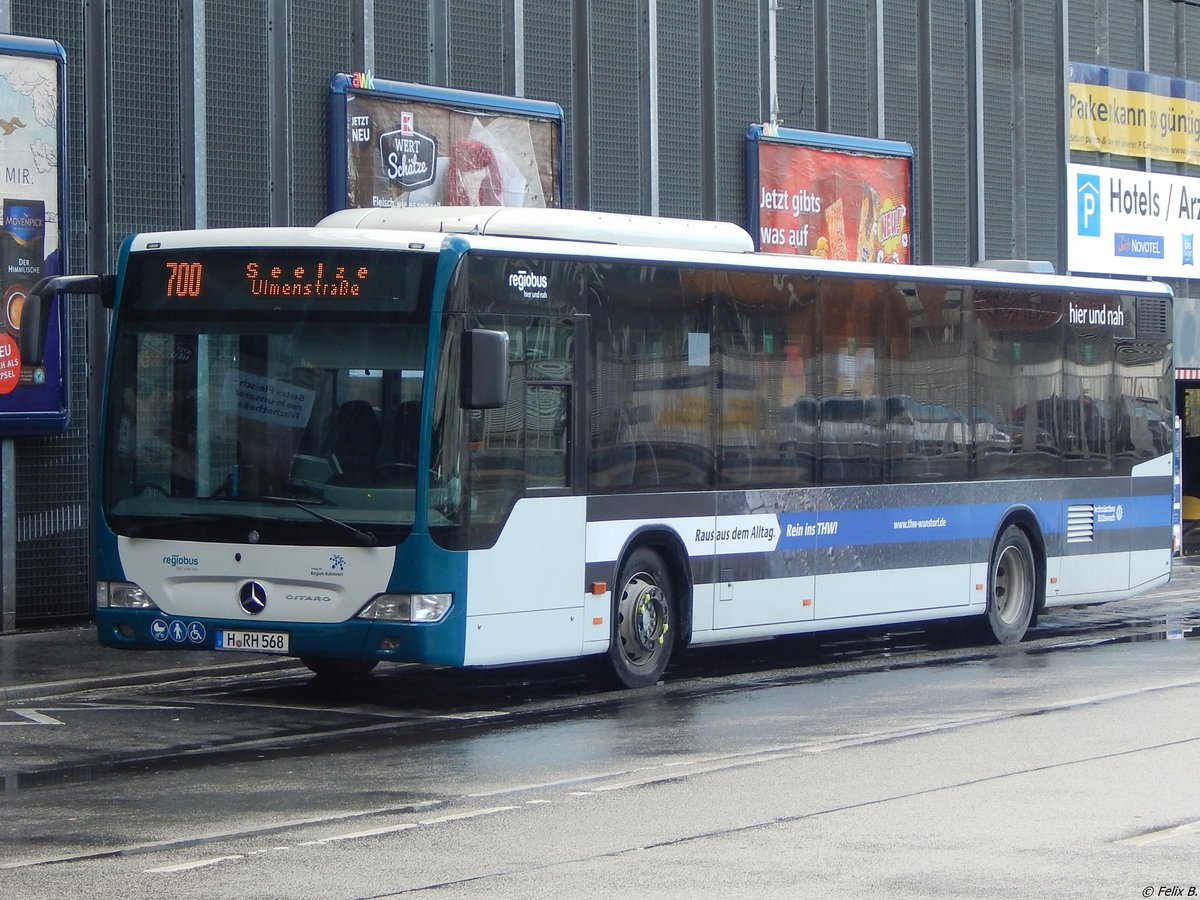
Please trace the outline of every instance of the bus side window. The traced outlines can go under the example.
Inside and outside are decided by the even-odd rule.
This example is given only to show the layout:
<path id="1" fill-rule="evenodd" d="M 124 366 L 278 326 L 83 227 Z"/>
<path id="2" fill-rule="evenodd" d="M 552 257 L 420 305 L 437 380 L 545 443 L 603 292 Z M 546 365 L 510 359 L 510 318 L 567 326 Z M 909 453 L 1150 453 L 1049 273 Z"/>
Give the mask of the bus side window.
<path id="1" fill-rule="evenodd" d="M 533 385 L 528 386 L 526 396 L 526 469 L 529 487 L 565 487 L 568 482 L 567 460 L 568 454 L 567 427 L 570 419 L 569 406 L 569 389 L 563 385 Z"/>

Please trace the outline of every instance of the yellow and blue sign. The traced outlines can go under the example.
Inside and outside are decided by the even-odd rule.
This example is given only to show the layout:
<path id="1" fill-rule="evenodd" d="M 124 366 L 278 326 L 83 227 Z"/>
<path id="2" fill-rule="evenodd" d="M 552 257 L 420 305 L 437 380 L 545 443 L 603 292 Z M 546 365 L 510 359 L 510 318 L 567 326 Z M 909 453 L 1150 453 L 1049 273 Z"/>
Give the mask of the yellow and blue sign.
<path id="1" fill-rule="evenodd" d="M 1200 83 L 1176 78 L 1089 64 L 1071 63 L 1069 67 L 1069 92 L 1067 113 L 1070 148 L 1077 151 L 1096 152 L 1187 163 L 1200 163 Z"/>

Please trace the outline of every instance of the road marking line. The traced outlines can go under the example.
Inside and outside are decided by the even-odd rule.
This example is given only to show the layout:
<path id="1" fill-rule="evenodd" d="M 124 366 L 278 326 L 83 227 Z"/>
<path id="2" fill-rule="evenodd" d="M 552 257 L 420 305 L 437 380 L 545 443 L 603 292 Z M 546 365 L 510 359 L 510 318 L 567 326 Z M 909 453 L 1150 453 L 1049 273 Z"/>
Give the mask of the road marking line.
<path id="1" fill-rule="evenodd" d="M 168 874 L 192 870 L 218 864 L 223 862 L 243 859 L 244 855 L 239 854 L 208 859 L 194 862 L 154 868 L 143 870 L 144 874 Z"/>
<path id="2" fill-rule="evenodd" d="M 700 765 L 690 766 L 685 770 L 681 770 L 649 774 L 641 778 L 631 779 L 612 784 L 597 786 L 592 792 L 597 793 L 621 790 L 633 787 L 639 787 L 678 780 L 682 778 L 714 773 L 794 757 L 798 754 L 793 752 L 771 752 L 762 754 L 746 755 L 739 754 L 723 762 L 710 761 Z"/>
<path id="3" fill-rule="evenodd" d="M 1119 843 L 1137 846 L 1147 844 L 1180 836 L 1189 835 L 1200 831 L 1200 820 L 1168 828 L 1159 830 L 1118 841 Z"/>
<path id="4" fill-rule="evenodd" d="M 591 774 L 548 781 L 516 785 L 485 792 L 478 792 L 466 795 L 468 798 L 477 799 L 521 792 L 558 788 L 610 778 L 630 775 L 633 770 L 619 770 Z"/>
<path id="5" fill-rule="evenodd" d="M 512 806 L 502 806 L 449 815 L 420 821 L 419 825 L 433 825 L 485 816 L 518 809 L 520 807 Z"/>
<path id="6" fill-rule="evenodd" d="M 352 840 L 403 831 L 418 827 L 414 822 L 396 825 L 386 826 L 356 832 L 333 836 L 315 841 L 306 843 L 306 845 L 318 845 L 338 841 Z"/>
<path id="7" fill-rule="evenodd" d="M 9 708 L 8 712 L 21 717 L 29 721 L 11 722 L 13 721 L 0 722 L 0 725 L 11 725 L 26 726 L 30 724 L 64 726 L 65 722 L 46 714 L 47 711 L 59 713 L 70 712 L 109 711 L 189 710 L 194 707 L 174 706 L 79 705 L 77 706 L 59 706 L 28 708 Z"/>
<path id="8" fill-rule="evenodd" d="M 35 710 L 11 709 L 8 711 L 29 721 L 18 722 L 0 722 L 0 725 L 15 725 L 19 726 L 38 725 L 56 725 L 61 726 L 66 724 L 64 722 Z"/>

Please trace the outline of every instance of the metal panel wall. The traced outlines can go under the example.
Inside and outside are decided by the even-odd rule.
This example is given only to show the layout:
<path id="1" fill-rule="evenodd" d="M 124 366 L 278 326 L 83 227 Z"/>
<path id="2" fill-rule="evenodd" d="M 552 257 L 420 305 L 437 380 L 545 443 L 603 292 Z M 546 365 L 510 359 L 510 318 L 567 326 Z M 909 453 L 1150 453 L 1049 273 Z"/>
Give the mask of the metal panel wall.
<path id="1" fill-rule="evenodd" d="M 509 3 L 502 0 L 458 0 L 450 6 L 449 49 L 449 85 L 456 88 L 494 93 L 502 91 L 504 83 L 504 56 L 502 23 L 505 16 L 510 15 Z"/>
<path id="2" fill-rule="evenodd" d="M 1056 57 L 1057 25 L 1054 3 L 1024 2 L 1023 33 L 1025 69 L 1024 146 L 1026 184 L 1019 186 L 1025 192 L 1026 218 L 1018 227 L 1024 227 L 1025 254 L 1052 261 L 1058 260 L 1058 227 L 1063 187 L 1057 138 L 1060 132 L 1062 74 Z"/>
<path id="3" fill-rule="evenodd" d="M 984 249 L 987 258 L 1011 258 L 1015 248 L 1014 225 L 1013 132 L 1014 128 L 1013 79 L 1013 20 L 1011 6 L 1006 3 L 983 3 L 983 108 L 981 117 L 983 124 L 983 175 L 985 190 L 984 226 L 985 230 Z"/>
<path id="4" fill-rule="evenodd" d="M 744 222 L 744 139 L 747 127 L 760 118 L 761 102 L 761 87 L 759 81 L 759 6 L 752 0 L 743 0 L 739 3 L 715 3 L 716 85 L 717 158 L 715 167 L 717 186 L 717 218 L 735 222 Z"/>
<path id="5" fill-rule="evenodd" d="M 290 153 L 290 224 L 301 225 L 313 224 L 326 213 L 327 154 L 327 115 L 329 82 L 333 73 L 343 70 L 351 58 L 349 0 L 290 0 L 288 38 L 289 101 L 290 111 L 288 146 Z"/>
<path id="6" fill-rule="evenodd" d="M 917 10 L 915 0 L 884 0 L 884 29 L 882 37 L 883 45 L 885 95 L 883 99 L 885 130 L 884 138 L 911 142 L 915 148 L 919 142 L 919 126 L 917 61 L 914 57 L 917 44 Z"/>
<path id="7" fill-rule="evenodd" d="M 264 226 L 270 222 L 270 176 L 269 115 L 266 93 L 259 86 L 268 49 L 268 13 L 266 0 L 208 0 L 206 12 L 207 42 L 206 109 L 208 197 L 207 222 L 210 227 Z"/>
<path id="8" fill-rule="evenodd" d="M 1077 3 L 1070 3 L 1070 11 L 1068 42 L 1069 57 L 1071 61 L 1086 63 L 1099 63 L 1101 54 L 1107 55 L 1107 39 L 1106 35 L 1107 19 L 1107 0 L 1103 0 L 1094 6 Z M 1002 4 L 991 4 L 984 2 L 985 16 L 989 6 L 998 7 Z"/>
<path id="9" fill-rule="evenodd" d="M 1168 0 L 1147 0 L 1149 16 L 1149 59 L 1147 65 L 1149 70 L 1158 74 L 1177 75 L 1175 30 L 1176 8 L 1180 5 Z"/>
<path id="10" fill-rule="evenodd" d="M 923 152 L 920 130 L 920 90 L 915 49 L 918 45 L 916 0 L 884 0 L 883 48 L 884 72 L 884 95 L 881 101 L 884 113 L 884 138 L 907 142 L 913 146 L 915 155 Z M 922 206 L 917 186 L 914 182 L 914 197 L 911 222 L 921 223 Z M 914 181 L 917 177 L 917 167 L 914 163 Z"/>
<path id="11" fill-rule="evenodd" d="M 641 144 L 641 117 L 645 115 L 640 95 L 639 22 L 640 8 L 639 0 L 606 0 L 590 4 L 589 81 L 592 86 L 590 119 L 591 209 L 603 211 L 641 211 L 642 198 L 636 187 L 641 167 L 648 164 L 646 149 Z"/>
<path id="12" fill-rule="evenodd" d="M 1141 0 L 1097 0 L 1097 14 L 1101 21 L 1099 29 L 1101 53 L 1097 63 L 1134 70 L 1143 68 L 1143 25 Z M 1086 10 L 1077 11 L 1086 17 Z M 1107 12 L 1107 24 L 1102 23 Z M 1107 55 L 1103 51 L 1107 43 Z"/>
<path id="13" fill-rule="evenodd" d="M 430 67 L 430 32 L 426 3 L 376 2 L 375 7 L 375 75 L 390 80 L 428 82 Z"/>
<path id="14" fill-rule="evenodd" d="M 876 136 L 875 95 L 874 0 L 854 0 L 850 2 L 831 3 L 829 17 L 830 61 L 830 127 L 833 132 L 871 137 Z"/>
<path id="15" fill-rule="evenodd" d="M 1200 7 L 1184 4 L 1181 8 L 1183 23 L 1180 33 L 1174 37 L 1183 44 L 1181 55 L 1180 66 L 1178 74 L 1192 80 L 1200 80 Z"/>
<path id="16" fill-rule="evenodd" d="M 810 129 L 815 128 L 815 96 L 814 7 L 812 3 L 784 5 L 777 13 L 776 26 L 777 81 L 780 124 L 793 128 Z"/>
<path id="17" fill-rule="evenodd" d="M 970 232 L 966 199 L 970 196 L 968 167 L 970 147 L 966 139 L 966 124 L 969 120 L 967 89 L 969 80 L 967 56 L 967 20 L 962 0 L 934 0 L 931 4 L 932 56 L 932 133 L 937 136 L 928 149 L 937 178 L 932 187 L 936 214 L 933 218 L 933 238 L 934 258 L 941 264 L 967 264 L 971 263 Z"/>
<path id="18" fill-rule="evenodd" d="M 700 178 L 700 165 L 697 112 L 700 105 L 699 24 L 694 0 L 658 0 L 657 20 L 658 28 L 659 96 L 660 213 L 669 216 L 695 217 L 700 215 L 700 197 L 696 188 Z"/>
<path id="19" fill-rule="evenodd" d="M 566 206 L 575 206 L 573 186 L 575 162 L 570 149 L 573 145 L 575 110 L 572 86 L 576 77 L 588 77 L 586 72 L 576 75 L 572 61 L 571 49 L 574 37 L 574 24 L 571 4 L 562 0 L 525 0 L 525 95 L 531 98 L 557 101 L 563 108 L 565 117 L 564 134 L 564 163 L 563 180 Z"/>
<path id="20" fill-rule="evenodd" d="M 15 442 L 16 529 L 15 606 L 17 626 L 87 617 L 91 611 L 91 572 L 88 405 L 87 362 L 87 311 L 84 301 L 74 297 L 69 317 L 71 338 L 70 421 L 65 434 L 52 438 L 22 439 Z M 58 39 L 67 53 L 67 94 L 68 158 L 58 160 L 61 166 L 83 157 L 85 127 L 83 94 L 85 71 L 82 6 L 71 0 L 36 0 L 11 4 L 12 30 L 17 33 Z M 69 223 L 64 238 L 73 270 L 85 265 L 87 217 L 83 178 L 71 177 L 68 185 Z"/>
<path id="21" fill-rule="evenodd" d="M 179 8 L 151 0 L 132 0 L 109 9 L 110 25 L 108 49 L 110 81 L 110 190 L 109 229 L 110 260 L 114 260 L 121 241 L 130 233 L 179 228 L 182 224 L 181 171 L 184 165 L 181 155 L 180 26 Z"/>

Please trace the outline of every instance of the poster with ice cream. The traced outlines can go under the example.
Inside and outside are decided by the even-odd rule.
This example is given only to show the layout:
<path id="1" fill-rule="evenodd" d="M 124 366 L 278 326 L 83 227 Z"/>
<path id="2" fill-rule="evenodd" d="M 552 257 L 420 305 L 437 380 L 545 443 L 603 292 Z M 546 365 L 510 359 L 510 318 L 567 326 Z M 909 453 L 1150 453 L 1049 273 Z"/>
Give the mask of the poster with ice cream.
<path id="1" fill-rule="evenodd" d="M 912 259 L 911 215 L 912 151 L 908 144 L 753 125 L 747 133 L 747 224 L 761 251 L 864 262 L 911 263 Z"/>

